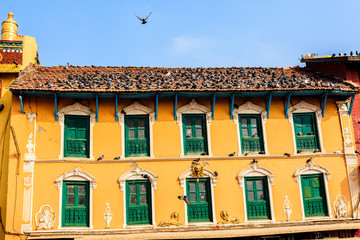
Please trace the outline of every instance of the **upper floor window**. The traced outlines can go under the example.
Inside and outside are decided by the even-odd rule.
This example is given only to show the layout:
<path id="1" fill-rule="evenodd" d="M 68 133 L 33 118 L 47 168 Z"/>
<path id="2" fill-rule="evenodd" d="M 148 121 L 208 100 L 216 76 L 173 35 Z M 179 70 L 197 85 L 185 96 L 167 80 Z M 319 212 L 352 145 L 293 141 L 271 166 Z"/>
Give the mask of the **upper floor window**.
<path id="1" fill-rule="evenodd" d="M 179 108 L 176 112 L 177 123 L 180 128 L 180 136 L 181 150 L 180 157 L 187 155 L 198 155 L 200 154 L 205 155 L 212 156 L 210 132 L 211 118 L 212 115 L 210 110 L 206 107 L 199 104 L 193 99 L 190 103 L 183 106 Z"/>
<path id="2" fill-rule="evenodd" d="M 206 129 L 205 120 L 205 116 L 203 115 L 195 115 L 185 114 L 187 115 L 183 115 L 183 130 L 184 148 L 185 155 L 189 155 L 208 154 L 207 149 Z"/>
<path id="3" fill-rule="evenodd" d="M 60 151 L 59 160 L 68 157 L 73 157 L 94 159 L 93 154 L 93 141 L 92 137 L 93 133 L 93 127 L 95 123 L 95 118 L 96 114 L 88 107 L 84 106 L 79 103 L 75 103 L 61 109 L 58 113 L 59 119 L 59 123 L 61 127 L 61 134 Z"/>
<path id="4" fill-rule="evenodd" d="M 300 150 L 306 152 L 310 152 L 319 149 L 318 139 L 317 135 L 317 131 L 315 123 L 315 118 L 314 113 L 294 113 L 293 115 L 295 132 L 296 138 L 296 142 L 297 150 Z"/>
<path id="5" fill-rule="evenodd" d="M 268 154 L 266 137 L 265 124 L 267 118 L 267 114 L 265 109 L 259 106 L 254 104 L 250 101 L 248 101 L 237 108 L 233 110 L 233 118 L 235 123 L 237 127 L 238 147 L 239 150 L 238 155 L 247 154 Z"/>
<path id="6" fill-rule="evenodd" d="M 125 134 L 125 157 L 136 156 L 149 156 L 149 129 L 148 116 L 138 115 L 131 116 L 125 116 L 125 123 L 126 127 Z"/>
<path id="7" fill-rule="evenodd" d="M 67 115 L 65 118 L 64 146 L 64 157 L 82 157 L 89 158 L 89 132 L 90 120 L 88 116 L 82 116 Z"/>
<path id="8" fill-rule="evenodd" d="M 241 139 L 241 145 L 242 149 L 241 149 L 243 153 L 258 153 L 264 151 L 264 147 L 262 135 L 262 130 L 260 122 L 260 116 L 258 115 L 239 115 L 239 123 L 241 130 L 240 129 Z"/>
<path id="9" fill-rule="evenodd" d="M 292 126 L 294 153 L 295 154 L 305 152 L 325 152 L 323 145 L 321 129 L 320 123 L 322 118 L 322 110 L 318 107 L 314 105 L 308 103 L 304 101 L 300 101 L 299 103 L 293 106 L 288 109 L 288 117 L 289 121 Z"/>
<path id="10" fill-rule="evenodd" d="M 155 112 L 150 108 L 143 105 L 138 102 L 135 102 L 130 105 L 125 107 L 120 111 L 118 112 L 120 127 L 121 125 L 122 152 L 121 157 L 142 157 L 146 156 L 150 157 L 154 157 L 153 148 L 153 126 L 155 119 Z"/>

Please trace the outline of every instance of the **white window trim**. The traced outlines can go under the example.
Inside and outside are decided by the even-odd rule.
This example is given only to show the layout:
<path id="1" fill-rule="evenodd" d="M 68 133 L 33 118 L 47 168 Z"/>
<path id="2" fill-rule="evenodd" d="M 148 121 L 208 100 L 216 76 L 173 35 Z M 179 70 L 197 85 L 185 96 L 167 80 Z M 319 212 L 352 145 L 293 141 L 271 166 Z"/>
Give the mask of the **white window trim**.
<path id="1" fill-rule="evenodd" d="M 274 181 L 275 175 L 269 170 L 265 168 L 258 165 L 259 164 L 255 162 L 251 164 L 251 166 L 247 168 L 240 172 L 237 176 L 237 178 L 239 182 L 239 187 L 243 189 L 243 195 L 244 213 L 245 217 L 244 222 L 253 221 L 263 221 L 261 220 L 248 220 L 247 211 L 246 199 L 246 195 L 244 183 L 245 181 L 245 177 L 266 177 L 268 189 L 271 215 L 271 219 L 268 221 L 275 221 L 274 208 L 273 198 L 272 193 L 272 186 L 274 185 Z"/>
<path id="2" fill-rule="evenodd" d="M 119 123 L 121 127 L 121 144 L 122 148 L 120 157 L 121 159 L 125 158 L 125 115 L 148 115 L 149 117 L 149 145 L 150 158 L 154 158 L 153 143 L 153 126 L 155 119 L 155 114 L 154 110 L 148 107 L 143 105 L 136 101 L 137 102 L 135 102 L 128 106 L 123 108 L 122 110 L 117 113 L 118 115 Z M 128 157 L 131 158 L 135 158 L 133 157 Z"/>
<path id="3" fill-rule="evenodd" d="M 79 228 L 74 227 L 62 227 L 62 204 L 63 182 L 64 180 L 83 181 L 89 181 L 90 184 L 89 189 L 89 227 L 84 229 L 94 229 L 93 228 L 93 220 L 92 222 L 93 216 L 93 191 L 96 187 L 97 186 L 95 178 L 88 174 L 80 170 L 80 169 L 76 167 L 72 170 L 64 173 L 55 179 L 55 187 L 59 190 L 59 214 L 58 212 L 59 220 L 58 229 L 78 229 Z M 80 230 L 85 228 L 83 227 L 79 227 Z"/>
<path id="4" fill-rule="evenodd" d="M 246 103 L 233 110 L 233 120 L 236 125 L 237 132 L 238 146 L 238 156 L 240 156 L 244 153 L 242 153 L 241 142 L 241 137 L 239 121 L 239 115 L 244 115 L 249 114 L 256 115 L 260 115 L 262 131 L 263 142 L 264 146 L 265 155 L 269 155 L 267 144 L 267 140 L 266 133 L 265 125 L 267 118 L 267 113 L 265 109 L 259 106 L 254 104 L 250 101 L 247 101 Z"/>
<path id="5" fill-rule="evenodd" d="M 210 183 L 211 199 L 212 207 L 211 205 L 212 211 L 212 220 L 211 224 L 217 224 L 215 210 L 215 208 L 214 187 L 216 186 L 217 180 L 217 176 L 212 172 L 206 169 L 205 168 L 203 173 L 206 177 L 210 178 Z M 184 193 L 184 195 L 188 195 L 187 194 L 186 184 L 187 178 L 192 178 L 190 179 L 197 178 L 192 176 L 193 172 L 191 168 L 186 171 L 182 173 L 179 177 L 180 185 L 182 189 L 183 187 Z M 189 224 L 188 220 L 188 216 L 187 205 L 184 200 L 185 214 L 185 226 L 190 225 L 205 225 L 208 224 L 203 222 L 197 223 L 191 223 Z"/>
<path id="6" fill-rule="evenodd" d="M 154 192 L 156 189 L 158 177 L 155 174 L 148 170 L 142 169 L 138 166 L 137 165 L 135 169 L 130 170 L 122 175 L 121 176 L 118 180 L 118 181 L 120 185 L 120 189 L 123 193 L 123 219 L 124 221 L 123 228 L 142 228 L 150 225 L 128 225 L 127 222 L 127 217 L 126 196 L 127 195 L 126 188 L 126 181 L 131 180 L 142 180 L 149 179 L 149 180 L 151 184 L 151 197 L 152 219 L 152 226 L 156 228 L 155 215 L 155 203 Z M 146 174 L 147 178 L 142 177 Z"/>
<path id="7" fill-rule="evenodd" d="M 314 105 L 308 103 L 302 100 L 297 104 L 293 106 L 288 109 L 288 119 L 291 125 L 292 134 L 294 151 L 293 155 L 296 155 L 300 153 L 297 153 L 296 140 L 294 125 L 293 117 L 293 113 L 315 113 L 315 120 L 317 127 L 318 139 L 320 147 L 320 153 L 325 153 L 325 150 L 323 145 L 323 141 L 321 128 L 322 110 L 318 107 Z"/>
<path id="8" fill-rule="evenodd" d="M 71 159 L 75 159 L 72 157 L 64 157 L 64 134 L 65 128 L 64 123 L 65 119 L 65 115 L 71 115 L 90 116 L 89 137 L 89 158 L 85 158 L 90 160 L 94 160 L 93 151 L 93 127 L 95 123 L 96 113 L 95 113 L 88 107 L 84 106 L 77 102 L 73 104 L 65 107 L 60 110 L 57 115 L 58 115 L 59 119 L 59 124 L 61 128 L 60 131 L 61 138 L 60 145 L 60 152 L 59 159 L 62 160 Z M 82 159 L 80 158 L 75 158 L 78 159 Z"/>
<path id="9" fill-rule="evenodd" d="M 310 220 L 322 218 L 332 218 L 332 214 L 330 201 L 328 185 L 327 180 L 328 182 L 331 178 L 330 174 L 331 174 L 329 170 L 324 167 L 320 165 L 317 165 L 312 162 L 312 160 L 308 160 L 307 164 L 302 166 L 298 167 L 294 173 L 293 178 L 294 176 L 294 181 L 299 183 L 300 198 L 301 202 L 302 214 L 302 220 Z M 305 175 L 318 174 L 322 174 L 325 190 L 326 200 L 328 212 L 328 216 L 326 217 L 305 217 L 305 213 L 303 199 L 303 195 L 301 181 L 301 175 Z"/>
<path id="10" fill-rule="evenodd" d="M 207 145 L 208 155 L 206 155 L 210 157 L 214 155 L 212 155 L 211 146 L 210 127 L 212 120 L 212 114 L 210 110 L 206 107 L 197 103 L 193 98 L 190 103 L 183 106 L 179 108 L 176 112 L 177 119 L 177 123 L 179 126 L 180 132 L 180 136 L 181 150 L 180 157 L 188 157 L 192 155 L 185 155 L 184 150 L 184 145 L 182 117 L 183 114 L 203 114 L 205 115 L 206 123 Z"/>

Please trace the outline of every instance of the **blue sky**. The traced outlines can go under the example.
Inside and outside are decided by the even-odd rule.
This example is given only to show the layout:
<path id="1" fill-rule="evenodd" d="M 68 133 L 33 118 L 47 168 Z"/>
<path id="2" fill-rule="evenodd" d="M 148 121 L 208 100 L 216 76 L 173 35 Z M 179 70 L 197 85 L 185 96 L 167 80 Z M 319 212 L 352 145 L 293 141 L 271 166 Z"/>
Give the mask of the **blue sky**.
<path id="1" fill-rule="evenodd" d="M 191 0 L 178 1 L 168 0 L 114 0 L 92 1 L 72 0 L 52 1 L 46 0 L 38 1 L 18 0 L 4 2 L 0 10 L 0 21 L 6 20 L 8 11 L 14 12 L 14 18 L 19 24 L 18 34 L 33 36 L 37 41 L 42 65 L 49 66 L 69 63 L 73 65 L 120 66 L 196 67 L 221 67 L 240 66 L 285 67 L 299 65 L 299 58 L 307 53 L 317 53 L 321 55 L 359 50 L 360 36 L 360 0 L 221 0 Z M 145 17 L 152 12 L 147 24 L 143 25 L 135 16 Z"/>

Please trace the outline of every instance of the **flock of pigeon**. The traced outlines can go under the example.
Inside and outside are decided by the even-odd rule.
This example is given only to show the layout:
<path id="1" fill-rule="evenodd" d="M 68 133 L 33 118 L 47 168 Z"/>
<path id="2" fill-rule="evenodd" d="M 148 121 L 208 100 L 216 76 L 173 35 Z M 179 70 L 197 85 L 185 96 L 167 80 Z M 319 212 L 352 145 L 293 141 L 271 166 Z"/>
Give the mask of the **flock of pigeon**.
<path id="1" fill-rule="evenodd" d="M 340 80 L 317 73 L 311 73 L 302 68 L 297 67 L 293 68 L 248 68 L 237 67 L 225 68 L 163 68 L 141 67 L 87 67 L 67 66 L 47 67 L 35 66 L 32 71 L 24 72 L 20 78 L 13 84 L 12 89 L 21 89 L 55 91 L 85 91 L 108 92 L 140 92 L 163 91 L 249 91 L 280 90 L 327 89 L 352 90 L 351 86 L 344 83 Z"/>

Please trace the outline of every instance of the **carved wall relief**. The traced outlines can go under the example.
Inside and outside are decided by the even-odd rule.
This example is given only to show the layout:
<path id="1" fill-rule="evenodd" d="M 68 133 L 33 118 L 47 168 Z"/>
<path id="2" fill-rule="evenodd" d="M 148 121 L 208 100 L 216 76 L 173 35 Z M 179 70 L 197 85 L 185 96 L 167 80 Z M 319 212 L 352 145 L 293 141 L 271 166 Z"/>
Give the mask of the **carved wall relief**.
<path id="1" fill-rule="evenodd" d="M 43 205 L 42 207 L 41 205 L 39 212 L 37 212 L 35 216 L 36 228 L 39 229 L 52 229 L 54 226 L 56 214 L 55 213 L 49 205 Z"/>

